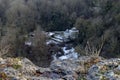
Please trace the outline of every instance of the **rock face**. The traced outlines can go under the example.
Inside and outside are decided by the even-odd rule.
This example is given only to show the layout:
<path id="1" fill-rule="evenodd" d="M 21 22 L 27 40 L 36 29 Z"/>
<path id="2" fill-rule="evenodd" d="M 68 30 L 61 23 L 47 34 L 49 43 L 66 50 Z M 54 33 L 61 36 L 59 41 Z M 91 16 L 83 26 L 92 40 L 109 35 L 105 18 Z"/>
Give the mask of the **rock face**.
<path id="1" fill-rule="evenodd" d="M 75 59 L 55 60 L 52 61 L 50 67 L 48 68 L 42 68 L 35 65 L 29 60 L 26 58 L 8 58 L 6 59 L 0 58 L 0 79 L 3 80 L 120 80 L 120 60 L 119 58 L 111 59 L 105 60 L 107 59 L 103 59 L 100 57 L 86 56 L 82 56 L 77 59 Z"/>
<path id="2" fill-rule="evenodd" d="M 78 80 L 76 79 L 81 80 L 120 80 L 120 59 L 116 58 L 112 59 L 105 60 L 107 59 L 103 59 L 100 57 L 91 57 L 83 56 L 85 57 L 81 57 L 77 59 L 73 59 L 61 60 L 57 60 L 52 62 L 50 67 L 51 71 L 53 71 L 59 75 L 61 75 L 60 79 L 61 78 L 67 80 Z"/>
<path id="3" fill-rule="evenodd" d="M 88 80 L 120 80 L 120 59 L 111 59 L 107 60 L 104 60 L 94 65 L 89 69 L 88 74 Z"/>
<path id="4" fill-rule="evenodd" d="M 83 56 L 79 57 L 77 53 L 75 51 L 74 46 L 68 43 L 64 43 L 64 44 L 65 45 L 61 46 L 64 41 L 66 42 L 72 40 L 74 40 L 77 36 L 79 31 L 74 28 L 70 29 L 72 30 L 68 30 L 60 32 L 54 32 L 49 34 L 50 39 L 46 44 L 48 45 L 54 42 L 55 46 L 51 45 L 52 49 L 50 49 L 50 52 L 54 52 L 56 54 L 50 54 L 53 55 L 54 59 L 51 63 L 50 67 L 46 68 L 42 68 L 37 66 L 27 58 L 5 58 L 7 59 L 0 58 L 0 80 L 120 80 L 120 60 L 119 58 L 109 59 L 107 60 L 102 58 L 98 56 Z M 32 42 L 28 42 L 24 45 L 31 46 Z M 33 36 L 34 38 L 34 35 Z M 38 58 L 39 60 L 39 57 Z"/>
<path id="5" fill-rule="evenodd" d="M 60 60 L 56 61 L 58 60 L 52 62 L 50 67 L 52 71 L 61 76 L 59 77 L 62 78 L 72 78 L 70 79 L 75 80 L 75 76 L 73 75 L 75 75 L 75 71 L 78 65 L 77 65 L 73 59 L 73 61 L 71 60 L 58 61 Z"/>
<path id="6" fill-rule="evenodd" d="M 51 71 L 55 72 L 57 74 L 62 76 L 60 77 L 66 80 L 77 80 L 77 79 L 80 73 L 81 74 L 87 74 L 87 72 L 90 66 L 100 61 L 102 59 L 98 57 L 91 57 L 83 56 L 85 57 L 81 57 L 78 59 L 72 59 L 60 60 L 56 60 L 52 62 L 50 67 Z M 82 78 L 84 77 L 79 77 Z"/>
<path id="7" fill-rule="evenodd" d="M 26 58 L 10 58 L 4 59 L 0 58 L 0 79 L 5 80 L 51 80 L 51 79 L 46 77 L 42 77 L 43 72 L 47 70 L 49 69 L 43 69 L 39 67 L 38 67 L 31 62 L 31 61 Z M 43 71 L 38 73 L 37 70 L 45 70 Z"/>

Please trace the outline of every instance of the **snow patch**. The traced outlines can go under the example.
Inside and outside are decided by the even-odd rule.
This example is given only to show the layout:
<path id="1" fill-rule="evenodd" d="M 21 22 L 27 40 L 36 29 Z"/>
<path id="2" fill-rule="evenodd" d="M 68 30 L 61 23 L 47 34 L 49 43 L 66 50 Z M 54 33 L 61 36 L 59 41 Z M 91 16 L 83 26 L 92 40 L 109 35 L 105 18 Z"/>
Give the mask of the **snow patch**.
<path id="1" fill-rule="evenodd" d="M 31 46 L 32 44 L 32 42 L 25 42 L 25 45 Z"/>
<path id="2" fill-rule="evenodd" d="M 63 47 L 63 50 L 65 55 L 64 55 L 58 58 L 61 60 L 73 58 L 71 59 L 77 59 L 78 57 L 78 53 L 74 51 L 76 50 L 74 48 L 68 49 L 70 50 L 66 50 L 66 47 Z"/>

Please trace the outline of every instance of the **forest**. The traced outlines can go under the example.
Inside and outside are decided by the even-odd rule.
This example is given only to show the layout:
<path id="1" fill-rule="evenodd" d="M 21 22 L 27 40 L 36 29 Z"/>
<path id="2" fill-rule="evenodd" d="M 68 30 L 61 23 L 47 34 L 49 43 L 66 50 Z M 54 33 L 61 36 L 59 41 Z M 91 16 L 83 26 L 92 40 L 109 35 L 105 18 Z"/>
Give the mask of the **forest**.
<path id="1" fill-rule="evenodd" d="M 76 27 L 79 31 L 79 36 L 76 40 L 76 51 L 82 55 L 91 55 L 97 54 L 100 56 L 106 57 L 107 58 L 120 57 L 120 0 L 0 0 L 0 56 L 4 56 L 5 55 L 14 57 L 19 56 L 26 56 L 26 53 L 24 43 L 27 39 L 27 35 L 32 32 L 35 32 L 35 39 L 33 42 L 35 45 L 30 49 L 33 51 L 34 55 L 44 56 L 48 56 L 48 48 L 45 44 L 46 37 L 45 36 L 42 32 L 43 31 L 60 31 L 72 28 L 72 27 Z M 85 50 L 87 49 L 86 48 L 92 48 L 90 49 Z"/>

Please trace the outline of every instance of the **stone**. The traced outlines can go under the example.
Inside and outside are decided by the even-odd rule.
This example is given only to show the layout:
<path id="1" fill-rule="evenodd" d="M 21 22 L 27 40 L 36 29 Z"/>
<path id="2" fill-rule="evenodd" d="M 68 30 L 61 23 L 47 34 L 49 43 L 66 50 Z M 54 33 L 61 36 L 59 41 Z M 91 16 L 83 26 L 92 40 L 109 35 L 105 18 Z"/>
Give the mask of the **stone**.
<path id="1" fill-rule="evenodd" d="M 19 71 L 16 70 L 11 67 L 7 68 L 6 68 L 2 71 L 4 72 L 8 75 L 6 76 L 15 77 L 13 76 L 18 76 L 19 75 Z"/>
<path id="2" fill-rule="evenodd" d="M 120 70 L 120 65 L 118 65 L 117 69 Z"/>
<path id="3" fill-rule="evenodd" d="M 120 64 L 120 59 L 116 58 L 113 59 L 103 60 L 102 61 L 97 63 L 91 67 L 88 71 L 88 75 L 87 80 L 119 80 L 120 79 L 119 75 L 120 76 L 119 66 Z"/>
<path id="4" fill-rule="evenodd" d="M 114 76 L 115 75 L 113 71 L 111 69 L 109 72 L 108 70 L 105 74 L 107 78 L 108 77 L 109 78 Z"/>
<path id="5" fill-rule="evenodd" d="M 50 67 L 51 71 L 57 72 L 62 74 L 62 78 L 70 78 L 65 76 L 69 76 L 67 75 L 72 76 L 73 80 L 75 79 L 76 80 L 78 78 L 78 74 L 87 74 L 89 67 L 92 67 L 90 66 L 98 62 L 101 58 L 100 57 L 96 57 L 96 59 L 94 56 L 94 58 L 89 56 L 90 57 L 87 56 L 83 56 L 85 57 L 80 57 L 77 59 L 72 59 L 60 60 L 56 60 L 52 61 Z M 100 67 L 95 66 L 97 67 L 92 68 L 95 70 L 96 68 L 96 70 Z M 91 73 L 90 70 L 89 72 Z M 96 60 L 97 59 L 97 62 Z"/>
<path id="6" fill-rule="evenodd" d="M 25 58 L 21 60 L 23 66 L 22 67 L 21 72 L 27 75 L 34 75 L 37 69 L 37 65 L 36 67 L 31 61 L 26 58 Z"/>

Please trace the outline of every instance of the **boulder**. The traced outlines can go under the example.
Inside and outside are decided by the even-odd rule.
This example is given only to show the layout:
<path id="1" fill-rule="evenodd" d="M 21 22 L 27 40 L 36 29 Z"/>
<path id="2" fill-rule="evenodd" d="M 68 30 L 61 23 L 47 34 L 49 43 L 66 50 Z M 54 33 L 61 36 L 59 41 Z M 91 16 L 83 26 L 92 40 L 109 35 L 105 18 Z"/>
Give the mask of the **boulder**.
<path id="1" fill-rule="evenodd" d="M 88 71 L 88 75 L 87 80 L 120 80 L 120 72 L 119 68 L 120 64 L 120 59 L 116 58 L 117 59 L 113 59 L 103 60 L 100 62 L 92 66 Z"/>
<path id="2" fill-rule="evenodd" d="M 33 64 L 29 59 L 25 58 L 8 58 L 4 59 L 0 58 L 0 79 L 5 80 L 52 80 L 51 78 L 43 77 L 42 78 L 42 74 L 46 71 L 50 71 L 50 69 L 48 68 L 41 68 Z"/>
<path id="3" fill-rule="evenodd" d="M 69 80 L 70 77 L 72 80 L 76 80 L 78 78 L 79 74 L 87 74 L 87 72 L 92 65 L 100 61 L 102 59 L 99 57 L 90 57 L 84 56 L 86 57 L 81 57 L 78 59 L 72 59 L 60 60 L 56 60 L 52 61 L 51 65 L 50 66 L 51 71 L 53 71 L 59 74 L 59 75 L 63 75 L 60 77 L 63 78 L 67 80 Z"/>

